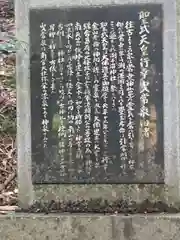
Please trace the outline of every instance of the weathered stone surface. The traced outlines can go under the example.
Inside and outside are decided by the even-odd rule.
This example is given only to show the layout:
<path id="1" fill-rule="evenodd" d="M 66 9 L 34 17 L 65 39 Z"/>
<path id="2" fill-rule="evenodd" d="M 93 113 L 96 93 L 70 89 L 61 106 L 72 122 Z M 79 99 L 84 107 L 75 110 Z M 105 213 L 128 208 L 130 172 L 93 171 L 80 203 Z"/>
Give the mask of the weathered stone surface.
<path id="1" fill-rule="evenodd" d="M 31 111 L 32 155 L 32 166 L 33 184 L 64 184 L 68 183 L 75 184 L 121 184 L 154 183 L 159 184 L 164 183 L 163 112 L 163 24 L 163 7 L 159 4 L 133 5 L 128 4 L 124 5 L 98 7 L 70 8 L 66 10 L 61 8 L 37 9 L 30 9 L 29 17 L 30 25 L 30 54 Z M 53 37 L 55 45 L 54 53 L 55 65 L 59 61 L 57 52 L 61 49 L 62 53 L 66 56 L 62 65 L 63 71 L 56 65 L 55 83 L 51 76 L 51 70 L 47 67 L 47 75 L 48 81 L 43 83 L 42 76 L 44 72 L 41 61 L 45 61 L 48 67 L 47 59 L 41 60 L 41 52 L 46 52 L 51 65 L 51 55 L 47 46 L 43 51 L 41 44 L 42 39 L 40 31 L 42 20 L 48 30 L 52 23 L 57 30 L 60 21 L 65 32 L 67 28 L 66 23 L 77 21 L 85 28 L 87 19 L 99 25 L 101 21 L 106 21 L 109 27 L 105 28 L 110 40 L 112 30 L 107 29 L 112 28 L 117 39 L 112 41 L 113 51 L 119 58 L 115 60 L 111 50 L 111 42 L 108 47 L 110 66 L 108 74 L 109 80 L 104 84 L 104 66 L 100 63 L 101 72 L 97 73 L 93 67 L 95 59 L 89 62 L 90 66 L 90 82 L 87 86 L 91 100 L 88 105 L 90 110 L 89 120 L 86 119 L 86 67 L 79 63 L 82 69 L 81 78 L 77 77 L 77 59 L 72 66 L 74 75 L 69 79 L 68 67 L 70 56 L 74 57 L 77 41 L 75 37 L 77 33 L 71 39 L 72 50 L 68 53 L 68 33 L 61 41 L 58 36 Z M 124 86 L 124 94 L 112 92 L 112 86 L 108 91 L 100 86 L 108 83 L 120 91 L 121 83 L 116 80 L 119 75 L 115 76 L 115 81 L 111 82 L 111 75 L 116 74 L 111 71 L 113 60 L 118 72 L 120 58 L 118 26 L 118 22 L 131 21 L 134 27 L 131 47 L 126 40 L 123 47 L 124 61 L 128 71 L 130 64 L 125 50 L 131 48 L 134 82 L 132 83 L 134 95 L 133 99 L 135 107 L 131 122 L 134 126 L 133 134 L 133 151 L 127 138 L 126 147 L 127 158 L 122 161 L 120 125 L 121 113 L 118 108 L 121 101 L 126 110 L 124 113 L 124 135 L 128 135 L 131 117 L 125 116 L 128 111 L 129 87 Z M 148 80 L 149 84 L 150 125 L 151 133 L 148 139 L 144 140 L 141 133 L 141 119 L 140 115 L 142 94 L 139 88 L 141 85 L 139 65 L 141 61 L 141 51 L 139 45 L 141 41 L 138 33 L 141 23 L 139 19 L 139 12 L 145 10 L 151 13 L 147 20 L 150 24 L 149 33 L 148 55 L 150 59 L 148 64 Z M 108 143 L 106 151 L 105 138 L 106 134 L 102 127 L 98 127 L 99 141 L 95 140 L 96 132 L 96 118 L 104 125 L 103 109 L 107 107 L 107 126 L 108 132 L 107 139 Z M 78 49 L 82 51 L 82 61 L 85 65 L 86 54 L 94 58 L 94 51 L 91 47 L 87 52 L 83 51 L 87 43 L 82 41 L 86 36 L 86 31 L 80 29 L 81 43 Z M 92 47 L 94 39 L 93 34 L 97 36 L 100 45 L 98 49 L 100 56 L 99 62 L 103 62 L 104 53 L 101 26 L 96 33 L 92 33 Z M 75 117 L 79 108 L 81 109 L 81 114 L 76 116 L 82 117 L 82 123 L 72 120 L 72 127 L 74 132 L 71 137 L 67 134 L 71 125 L 70 116 Z M 88 148 L 91 152 L 87 159 L 86 128 L 88 124 L 92 125 Z M 48 131 L 46 136 L 44 129 L 43 119 L 48 119 Z M 95 79 L 97 74 L 99 98 L 95 93 L 97 83 Z M 78 89 L 79 83 L 85 94 L 80 93 Z M 108 156 L 107 165 L 103 161 L 104 155 Z M 84 140 L 78 144 L 78 138 L 84 136 Z M 61 126 L 63 130 L 61 140 L 59 137 Z M 108 101 L 103 97 L 106 90 Z M 96 111 L 97 101 L 99 110 L 98 116 Z M 77 157 L 81 148 L 82 157 Z M 60 106 L 65 106 L 61 114 Z M 43 108 L 47 115 L 41 114 Z M 47 45 L 49 41 L 47 33 L 46 38 Z M 70 111 L 70 104 L 75 111 Z M 42 104 L 48 100 L 46 107 Z M 72 85 L 66 85 L 70 80 Z M 73 143 L 72 148 L 70 142 L 72 138 Z M 99 145 L 98 156 L 96 149 Z M 90 32 L 94 30 L 93 24 Z M 125 36 L 127 30 L 123 29 Z M 81 102 L 77 100 L 80 96 Z M 60 153 L 63 149 L 64 153 Z"/>
<path id="2" fill-rule="evenodd" d="M 13 214 L 6 216 L 0 216 L 0 240 L 18 240 L 16 239 L 30 240 L 50 239 L 57 240 L 98 240 L 151 240 L 153 236 L 153 240 L 180 240 L 180 215 L 163 215 L 159 216 L 155 215 L 144 215 L 128 216 L 116 215 L 112 216 L 88 215 L 47 215 L 33 214 L 29 215 L 23 214 Z"/>

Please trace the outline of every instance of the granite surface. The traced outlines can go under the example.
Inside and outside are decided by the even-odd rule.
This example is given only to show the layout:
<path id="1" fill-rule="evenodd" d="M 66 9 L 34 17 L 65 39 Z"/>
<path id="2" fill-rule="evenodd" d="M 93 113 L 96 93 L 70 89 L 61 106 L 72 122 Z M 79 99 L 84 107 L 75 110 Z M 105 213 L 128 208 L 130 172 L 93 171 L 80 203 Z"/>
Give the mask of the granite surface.
<path id="1" fill-rule="evenodd" d="M 13 212 L 5 216 L 0 215 L 0 240 L 15 240 L 19 239 L 28 240 L 41 240 L 39 239 L 54 240 L 112 240 L 151 240 L 153 237 L 153 240 L 180 240 L 180 215 L 146 215 L 127 216 L 119 215 L 109 215 L 105 216 L 99 215 L 57 215 L 53 214 L 49 215 L 33 214 L 14 214 Z"/>

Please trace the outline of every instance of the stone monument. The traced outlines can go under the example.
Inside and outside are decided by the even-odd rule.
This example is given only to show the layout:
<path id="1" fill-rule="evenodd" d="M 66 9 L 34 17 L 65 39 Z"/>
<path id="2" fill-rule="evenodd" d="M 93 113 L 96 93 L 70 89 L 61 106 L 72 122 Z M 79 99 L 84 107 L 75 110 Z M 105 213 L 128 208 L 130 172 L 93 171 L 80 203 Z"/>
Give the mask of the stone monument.
<path id="1" fill-rule="evenodd" d="M 101 199 L 111 205 L 122 200 L 139 204 L 147 199 L 151 202 L 159 202 L 176 207 L 180 201 L 179 189 L 180 185 L 179 107 L 179 90 L 176 57 L 178 53 L 176 46 L 177 37 L 176 18 L 176 5 L 174 0 L 100 0 L 82 1 L 78 0 L 68 1 L 55 0 L 51 1 L 19 0 L 16 4 L 16 15 L 17 37 L 20 44 L 17 56 L 17 111 L 18 129 L 17 133 L 18 151 L 18 166 L 19 206 L 25 209 L 31 206 L 34 201 L 70 201 L 74 204 L 81 200 L 95 202 Z"/>

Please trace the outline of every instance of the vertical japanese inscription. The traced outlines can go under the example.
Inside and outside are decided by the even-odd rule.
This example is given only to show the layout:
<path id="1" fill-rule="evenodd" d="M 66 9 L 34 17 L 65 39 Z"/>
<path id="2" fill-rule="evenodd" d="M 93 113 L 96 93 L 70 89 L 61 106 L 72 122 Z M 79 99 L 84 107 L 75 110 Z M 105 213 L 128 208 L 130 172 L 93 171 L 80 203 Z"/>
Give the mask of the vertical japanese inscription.
<path id="1" fill-rule="evenodd" d="M 125 27 L 123 22 L 117 22 L 116 27 L 117 25 L 118 41 L 118 60 L 119 58 L 117 70 L 118 69 L 117 79 L 118 83 L 118 91 L 119 99 L 118 104 L 119 124 L 119 141 L 120 151 L 121 169 L 123 170 L 123 174 L 126 174 L 126 172 L 128 157 L 127 141 L 126 132 L 126 117 L 125 96 L 125 71 L 126 67 L 125 60 L 125 54 L 124 50 L 125 46 L 125 36 L 124 31 L 125 33 Z"/>
<path id="2" fill-rule="evenodd" d="M 149 63 L 150 61 L 148 54 L 149 56 L 149 45 L 150 43 L 148 39 L 150 33 L 149 26 L 149 22 L 148 20 L 150 16 L 150 12 L 146 11 L 141 11 L 140 13 L 139 11 L 140 29 L 139 33 L 140 37 L 140 41 L 139 45 L 141 53 L 140 62 L 140 108 L 141 126 L 143 135 L 145 138 L 149 138 L 150 131 L 149 126 L 149 118 L 150 114 L 149 109 L 149 101 L 150 93 L 149 86 L 150 84 L 148 80 Z"/>
<path id="3" fill-rule="evenodd" d="M 91 23 L 89 22 L 83 24 L 84 38 L 84 43 L 83 56 L 84 54 L 83 62 L 84 66 L 85 90 L 84 109 L 84 124 L 85 129 L 84 134 L 85 154 L 85 165 L 87 173 L 90 174 L 92 167 L 92 161 L 91 157 L 92 151 L 91 132 L 91 114 L 92 116 L 91 107 L 91 54 L 90 50 L 91 40 Z"/>
<path id="4" fill-rule="evenodd" d="M 57 32 L 59 47 L 59 49 L 57 53 L 57 65 L 59 76 L 58 74 L 57 79 L 59 79 L 59 86 L 57 103 L 58 107 L 59 120 L 58 135 L 58 143 L 59 151 L 58 151 L 60 158 L 60 176 L 64 177 L 65 175 L 66 177 L 66 172 L 65 153 L 65 142 L 67 135 L 65 125 L 66 116 L 65 96 L 65 88 L 64 84 L 65 78 L 64 80 L 65 62 L 65 52 L 63 48 L 60 46 L 62 46 L 62 42 L 64 38 L 65 35 L 64 28 L 63 24 L 60 23 L 58 26 Z"/>
<path id="5" fill-rule="evenodd" d="M 83 84 L 82 80 L 83 74 L 82 58 L 83 60 L 82 41 L 82 25 L 78 22 L 76 22 L 75 25 L 75 56 L 76 80 L 76 84 L 75 82 L 76 88 L 76 113 L 75 117 L 76 133 L 76 139 L 77 145 L 76 158 L 80 163 L 79 165 L 78 163 L 80 170 L 79 168 L 80 173 L 82 171 L 83 151 L 83 142 L 82 129 L 83 117 L 82 113 L 83 101 Z"/>
<path id="6" fill-rule="evenodd" d="M 56 36 L 55 28 L 55 24 L 51 24 L 49 27 L 48 31 L 49 35 L 50 42 L 49 46 L 50 54 L 49 69 L 51 77 L 51 92 L 53 93 L 55 90 L 55 81 L 56 65 L 55 54 L 55 50 L 57 47 L 55 41 L 55 34 Z"/>
<path id="7" fill-rule="evenodd" d="M 40 56 L 41 60 L 41 84 L 42 92 L 41 96 L 42 114 L 42 123 L 43 141 L 43 147 L 46 148 L 47 146 L 48 140 L 49 124 L 47 108 L 48 108 L 48 79 L 47 60 L 47 44 L 46 40 L 47 34 L 47 25 L 42 22 L 40 26 L 40 40 L 41 52 Z"/>
<path id="8" fill-rule="evenodd" d="M 103 154 L 102 159 L 101 161 L 103 165 L 105 170 L 107 169 L 109 160 L 108 153 L 108 108 L 109 88 L 110 84 L 109 77 L 109 56 L 108 52 L 109 48 L 109 40 L 108 27 L 108 23 L 106 22 L 102 22 L 100 23 L 101 35 L 101 41 L 102 51 L 101 60 L 102 68 L 101 66 L 102 82 L 102 89 L 101 91 L 103 103 L 102 104 L 102 112 L 103 120 L 102 124 L 103 140 Z"/>
<path id="9" fill-rule="evenodd" d="M 74 161 L 72 154 L 73 154 L 73 144 L 74 130 L 75 132 L 74 125 L 74 104 L 72 96 L 73 94 L 73 77 L 74 73 L 73 66 L 73 50 L 72 41 L 74 37 L 74 27 L 72 23 L 67 23 L 69 24 L 65 25 L 65 35 L 67 42 L 66 49 L 67 47 L 67 64 L 66 68 L 67 80 L 66 86 L 67 90 L 67 98 L 68 100 L 67 105 L 68 125 L 68 146 L 69 166 L 69 171 L 70 173 L 73 169 L 72 170 L 72 165 Z"/>
<path id="10" fill-rule="evenodd" d="M 116 37 L 115 25 L 114 21 L 111 21 L 110 24 L 110 34 L 109 38 L 110 42 L 109 55 L 110 61 L 109 59 L 110 65 L 109 69 L 110 91 L 112 96 L 111 97 L 112 110 L 116 111 L 116 102 L 117 86 L 116 88 L 117 82 L 117 51 L 115 47 L 116 45 L 117 35 Z"/>
<path id="11" fill-rule="evenodd" d="M 127 101 L 127 105 L 126 103 L 127 111 L 127 117 L 128 121 L 127 125 L 128 135 L 129 155 L 128 164 L 130 169 L 132 170 L 134 169 L 134 165 L 135 163 L 133 151 L 134 149 L 134 140 L 135 136 L 134 133 L 135 127 L 134 114 L 135 116 L 134 110 L 135 104 L 134 100 L 135 94 L 135 90 L 134 88 L 135 84 L 134 71 L 135 67 L 133 63 L 134 61 L 134 54 L 132 48 L 132 40 L 134 33 L 135 28 L 134 24 L 135 23 L 131 21 L 127 21 L 125 24 L 125 27 L 128 38 L 127 57 L 127 76 L 126 81 Z"/>
<path id="12" fill-rule="evenodd" d="M 92 25 L 92 29 L 93 47 L 93 76 L 94 80 L 93 89 L 94 93 L 93 96 L 95 104 L 94 105 L 94 119 L 93 123 L 94 135 L 94 146 L 95 164 L 95 168 L 97 168 L 97 170 L 100 166 L 100 153 L 101 149 L 100 145 L 101 129 L 101 122 L 100 118 L 101 114 L 101 109 L 100 102 L 101 98 L 100 85 L 100 80 L 99 82 L 101 68 L 100 67 L 101 60 L 100 55 L 100 35 L 99 37 L 100 31 L 100 24 L 94 22 Z"/>
<path id="13" fill-rule="evenodd" d="M 162 61 L 162 49 L 156 47 L 156 42 L 163 40 L 156 37 L 162 29 L 162 24 L 152 27 L 153 18 L 161 18 L 161 7 L 126 7 L 131 10 L 128 15 L 119 8 L 112 7 L 114 14 L 107 15 L 107 19 L 103 17 L 108 9 L 85 9 L 87 17 L 79 15 L 81 10 L 75 9 L 68 22 L 63 19 L 43 21 L 40 25 L 40 50 L 41 106 L 42 117 L 41 122 L 43 152 L 49 152 L 57 161 L 56 153 L 59 159 L 57 180 L 61 182 L 122 182 L 136 182 L 139 177 L 136 172 L 143 172 L 141 161 L 147 166 L 151 161 L 156 166 L 156 151 L 163 152 L 157 148 L 157 134 L 157 124 L 164 124 L 157 119 L 153 120 L 157 114 L 157 100 L 163 108 L 163 99 L 157 99 L 156 104 L 153 97 L 151 82 L 157 82 L 157 75 L 162 77 L 162 70 L 159 66 L 159 61 Z M 159 71 L 152 77 L 151 68 L 152 64 Z M 53 127 L 53 133 L 50 132 L 52 128 L 51 123 L 55 118 L 58 128 Z M 145 182 L 149 175 L 145 171 L 141 181 Z M 150 51 L 157 52 L 160 59 L 156 59 Z M 163 91 L 160 83 L 158 91 Z M 52 116 L 52 103 L 55 110 Z M 51 148 L 51 137 L 54 144 Z M 93 10 L 97 13 L 92 15 Z"/>

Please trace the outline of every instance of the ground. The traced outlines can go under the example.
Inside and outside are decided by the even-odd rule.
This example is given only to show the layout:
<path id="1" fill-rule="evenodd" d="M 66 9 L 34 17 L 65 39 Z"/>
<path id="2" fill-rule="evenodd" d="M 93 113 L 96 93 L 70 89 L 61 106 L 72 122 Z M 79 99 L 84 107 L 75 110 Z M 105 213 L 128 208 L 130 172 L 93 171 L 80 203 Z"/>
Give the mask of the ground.
<path id="1" fill-rule="evenodd" d="M 15 56 L 16 44 L 14 33 L 15 26 L 14 25 L 14 14 L 13 7 L 8 0 L 0 0 L 0 206 L 5 205 L 16 205 L 17 199 L 16 171 L 16 143 L 15 139 L 16 133 L 16 104 L 15 81 Z"/>

